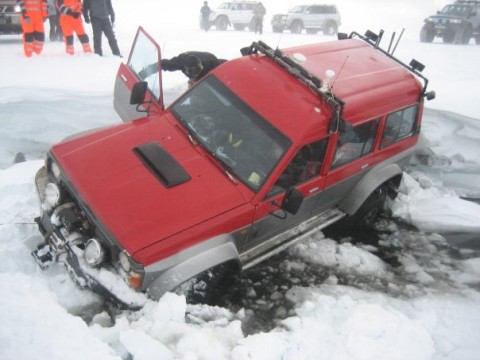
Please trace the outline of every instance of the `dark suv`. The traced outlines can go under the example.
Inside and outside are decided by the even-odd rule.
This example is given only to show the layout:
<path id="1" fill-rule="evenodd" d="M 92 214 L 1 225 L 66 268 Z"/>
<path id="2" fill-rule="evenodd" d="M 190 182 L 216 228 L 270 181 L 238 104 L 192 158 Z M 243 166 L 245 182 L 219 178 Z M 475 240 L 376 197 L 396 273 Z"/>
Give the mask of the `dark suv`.
<path id="1" fill-rule="evenodd" d="M 459 0 L 454 3 L 447 5 L 440 11 L 424 20 L 425 23 L 420 32 L 420 38 L 421 42 L 432 42 L 437 37 L 441 37 L 445 43 L 468 44 L 471 38 L 475 38 L 476 44 L 480 44 L 480 1 L 474 0 Z"/>

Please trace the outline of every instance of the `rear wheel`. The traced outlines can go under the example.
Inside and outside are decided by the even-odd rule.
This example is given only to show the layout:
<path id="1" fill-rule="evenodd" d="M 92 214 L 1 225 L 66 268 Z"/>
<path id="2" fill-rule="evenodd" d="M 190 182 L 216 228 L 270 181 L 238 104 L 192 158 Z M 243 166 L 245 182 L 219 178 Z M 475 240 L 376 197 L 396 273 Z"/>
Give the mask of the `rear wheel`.
<path id="1" fill-rule="evenodd" d="M 355 214 L 352 215 L 341 221 L 341 226 L 346 227 L 354 227 L 373 228 L 377 219 L 384 209 L 387 197 L 393 200 L 397 195 L 401 179 L 400 175 L 386 182 L 375 189 L 365 201 Z"/>
<path id="2" fill-rule="evenodd" d="M 337 34 L 338 30 L 338 27 L 336 23 L 332 21 L 331 21 L 327 23 L 323 31 L 324 35 L 333 35 Z"/>
<path id="3" fill-rule="evenodd" d="M 433 27 L 428 25 L 424 25 L 421 30 L 420 33 L 420 41 L 425 43 L 429 43 L 433 42 L 435 36 L 435 32 Z"/>
<path id="4" fill-rule="evenodd" d="M 357 226 L 372 227 L 379 215 L 382 210 L 386 200 L 387 191 L 386 187 L 382 185 L 375 190 L 367 199 L 357 212 L 352 216 L 351 215 L 350 221 Z"/>

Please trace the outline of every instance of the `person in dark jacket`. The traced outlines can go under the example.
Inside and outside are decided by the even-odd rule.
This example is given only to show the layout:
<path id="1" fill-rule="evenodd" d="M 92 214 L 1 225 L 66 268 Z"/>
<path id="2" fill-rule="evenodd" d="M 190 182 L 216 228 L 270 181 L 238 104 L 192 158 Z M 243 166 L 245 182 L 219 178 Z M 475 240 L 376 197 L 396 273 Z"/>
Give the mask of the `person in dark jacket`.
<path id="1" fill-rule="evenodd" d="M 91 23 L 93 33 L 94 53 L 103 56 L 102 43 L 102 33 L 105 34 L 113 54 L 117 56 L 121 56 L 117 41 L 113 29 L 115 21 L 115 15 L 111 0 L 84 0 L 83 5 L 83 13 L 86 24 Z"/>
<path id="2" fill-rule="evenodd" d="M 49 0 L 47 1 L 48 5 L 48 13 L 50 29 L 49 36 L 50 41 L 63 41 L 63 36 L 61 28 L 59 22 L 59 14 L 56 5 L 55 0 Z"/>
<path id="3" fill-rule="evenodd" d="M 161 67 L 163 71 L 182 71 L 189 79 L 189 87 L 197 81 L 199 80 L 215 68 L 228 60 L 222 59 L 218 59 L 214 54 L 207 52 L 189 51 L 180 54 L 170 59 L 161 59 Z M 138 75 L 143 79 L 158 71 L 158 65 L 155 63 L 144 68 Z"/>
<path id="4" fill-rule="evenodd" d="M 210 27 L 209 17 L 211 12 L 212 12 L 209 6 L 207 1 L 204 1 L 203 5 L 200 10 L 201 16 L 201 28 L 206 31 L 208 31 Z"/>

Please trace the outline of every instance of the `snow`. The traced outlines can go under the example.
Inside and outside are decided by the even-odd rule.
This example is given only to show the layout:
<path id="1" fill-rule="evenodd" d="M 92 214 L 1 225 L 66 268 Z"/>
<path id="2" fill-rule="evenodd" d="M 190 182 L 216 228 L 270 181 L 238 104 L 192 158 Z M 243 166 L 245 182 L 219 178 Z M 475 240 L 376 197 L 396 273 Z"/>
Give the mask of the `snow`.
<path id="1" fill-rule="evenodd" d="M 318 233 L 293 246 L 279 265 L 266 263 L 259 266 L 260 273 L 285 276 L 280 286 L 267 285 L 269 278 L 261 280 L 249 279 L 252 285 L 244 296 L 252 300 L 242 309 L 187 304 L 182 296 L 168 293 L 156 302 L 150 300 L 137 312 L 119 311 L 108 314 L 100 298 L 88 291 L 77 288 L 61 265 L 55 265 L 43 273 L 29 254 L 42 239 L 32 219 L 40 212 L 33 179 L 49 146 L 70 134 L 120 122 L 112 106 L 113 84 L 120 59 L 111 55 L 104 39 L 104 58 L 86 54 L 65 55 L 63 44 L 46 42 L 43 54 L 28 59 L 23 56 L 20 36 L 0 35 L 0 232 L 0 323 L 0 358 L 5 360 L 22 359 L 231 359 L 235 360 L 266 359 L 478 359 L 480 322 L 479 292 L 480 260 L 478 251 L 451 246 L 446 236 L 470 233 L 480 240 L 480 205 L 465 198 L 480 198 L 480 106 L 476 89 L 480 79 L 477 65 L 480 49 L 473 41 L 467 47 L 439 43 L 423 44 L 418 41 L 418 33 L 424 18 L 442 7 L 447 1 L 434 0 L 421 2 L 410 0 L 345 0 L 337 3 L 342 14 L 342 32 L 385 29 L 385 39 L 406 29 L 395 55 L 407 63 L 413 57 L 426 65 L 425 74 L 430 80 L 429 89 L 437 91 L 437 99 L 427 103 L 417 155 L 404 178 L 399 196 L 390 206 L 395 217 L 420 230 L 412 230 L 387 221 L 378 245 L 355 243 L 346 238 L 339 242 Z M 240 56 L 239 49 L 260 38 L 270 45 L 283 47 L 332 39 L 322 35 L 272 34 L 268 21 L 274 13 L 284 12 L 299 1 L 266 0 L 265 33 L 261 36 L 248 32 L 202 32 L 198 30 L 198 11 L 202 1 L 186 0 L 167 4 L 154 0 L 114 0 L 117 17 L 116 32 L 122 52 L 126 57 L 137 28 L 141 24 L 159 43 L 166 58 L 187 50 L 208 50 L 224 58 Z M 166 101 L 170 102 L 187 86 L 183 74 L 163 74 Z M 272 310 L 278 319 L 270 329 L 246 332 L 244 327 L 263 310 Z M 15 155 L 21 150 L 28 161 L 13 165 Z M 386 251 L 396 256 L 397 264 L 390 263 L 381 253 Z M 258 288 L 273 288 L 262 296 Z M 213 7 L 220 2 L 209 1 Z"/>

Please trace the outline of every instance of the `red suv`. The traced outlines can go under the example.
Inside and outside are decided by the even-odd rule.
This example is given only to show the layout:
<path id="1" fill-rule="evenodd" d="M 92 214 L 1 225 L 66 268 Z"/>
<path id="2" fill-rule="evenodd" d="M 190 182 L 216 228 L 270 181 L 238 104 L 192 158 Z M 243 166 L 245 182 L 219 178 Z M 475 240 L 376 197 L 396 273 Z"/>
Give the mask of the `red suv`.
<path id="1" fill-rule="evenodd" d="M 181 290 L 190 301 L 205 301 L 227 276 L 253 266 L 286 248 L 303 237 L 340 220 L 372 220 L 388 194 L 394 194 L 418 139 L 424 100 L 434 98 L 434 92 L 426 92 L 428 81 L 420 72 L 424 66 L 414 60 L 407 66 L 379 47 L 378 40 L 370 31 L 366 37 L 356 33 L 340 35 L 341 40 L 280 50 L 257 41 L 242 51 L 245 56 L 223 63 L 165 109 L 160 70 L 144 79 L 138 75 L 146 66 L 161 59 L 160 46 L 140 27 L 127 63 L 120 66 L 115 84 L 114 105 L 125 123 L 73 137 L 53 146 L 47 155 L 46 164 L 37 174 L 36 181 L 43 211 L 36 220 L 45 240 L 32 254 L 43 269 L 52 261 L 63 261 L 79 284 L 97 291 L 121 306 L 140 307 L 145 299 L 144 293 L 155 299 L 168 291 Z"/>

